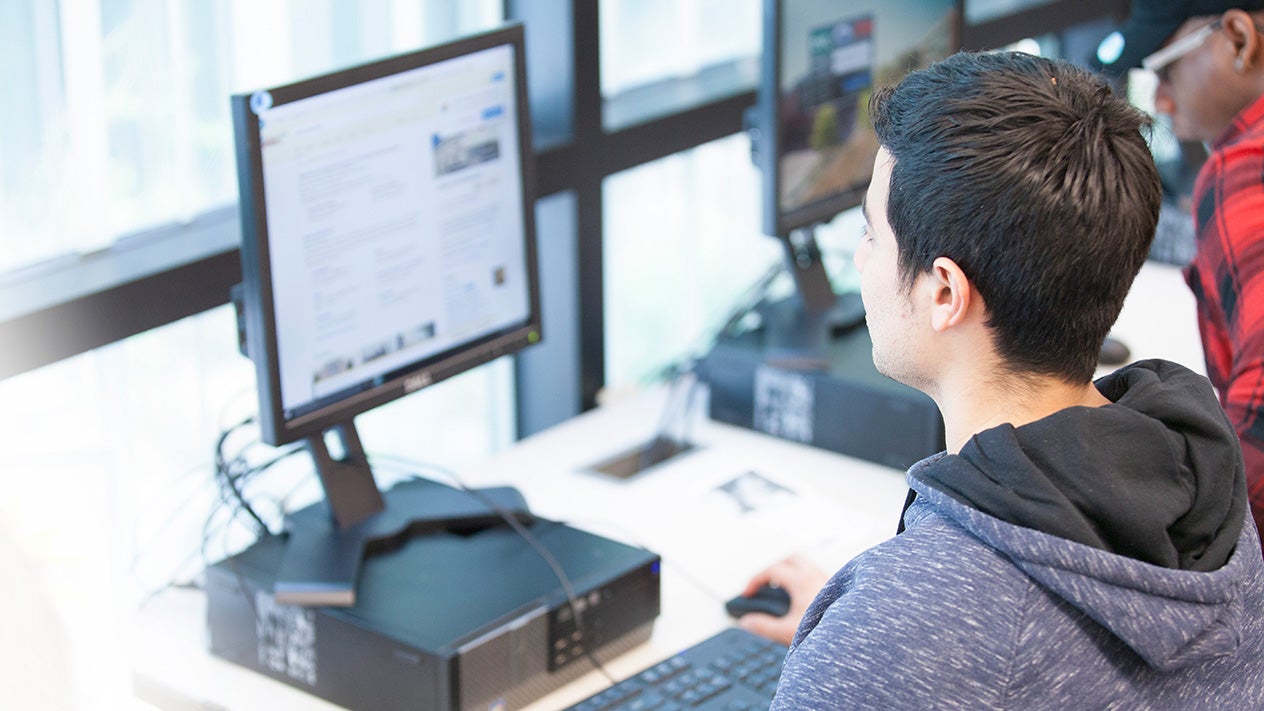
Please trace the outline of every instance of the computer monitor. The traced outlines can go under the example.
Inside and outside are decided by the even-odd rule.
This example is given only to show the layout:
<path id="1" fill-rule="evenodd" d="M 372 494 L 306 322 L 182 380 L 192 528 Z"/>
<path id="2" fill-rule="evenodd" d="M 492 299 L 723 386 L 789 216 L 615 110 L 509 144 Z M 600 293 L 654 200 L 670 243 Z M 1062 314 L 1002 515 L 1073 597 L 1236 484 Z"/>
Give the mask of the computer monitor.
<path id="1" fill-rule="evenodd" d="M 238 168 L 242 233 L 242 307 L 246 351 L 256 366 L 262 438 L 273 446 L 303 441 L 310 450 L 326 496 L 324 502 L 289 516 L 287 554 L 277 577 L 276 596 L 283 603 L 353 605 L 355 578 L 365 550 L 433 526 L 495 520 L 503 508 L 525 518 L 525 501 L 509 487 L 472 492 L 448 489 L 424 496 L 385 496 L 375 481 L 353 422 L 357 415 L 539 341 L 541 334 L 534 212 L 534 165 L 525 81 L 523 28 L 515 25 L 446 44 L 231 98 Z"/>
<path id="2" fill-rule="evenodd" d="M 757 122 L 760 132 L 759 160 L 762 176 L 763 232 L 783 240 L 804 313 L 788 330 L 807 340 L 799 346 L 809 347 L 820 330 L 858 324 L 863 317 L 858 297 L 840 305 L 824 269 L 814 232 L 816 226 L 859 204 L 866 192 L 878 143 L 867 116 L 867 102 L 875 87 L 900 80 L 907 73 L 951 54 L 960 47 L 960 9 L 958 0 L 764 0 L 763 55 Z"/>

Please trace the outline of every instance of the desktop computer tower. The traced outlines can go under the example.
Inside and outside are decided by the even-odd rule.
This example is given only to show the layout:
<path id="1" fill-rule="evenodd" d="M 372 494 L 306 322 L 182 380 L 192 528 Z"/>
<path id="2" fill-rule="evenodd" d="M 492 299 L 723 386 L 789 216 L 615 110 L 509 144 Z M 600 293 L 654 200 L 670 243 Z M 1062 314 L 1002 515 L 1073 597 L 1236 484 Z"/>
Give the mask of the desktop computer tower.
<path id="1" fill-rule="evenodd" d="M 470 533 L 433 533 L 413 537 L 392 551 L 375 554 L 363 560 L 354 607 L 303 607 L 277 604 L 270 590 L 284 550 L 284 537 L 269 537 L 207 569 L 208 627 L 213 654 L 348 708 L 459 711 L 519 708 L 592 669 L 587 650 L 604 660 L 647 641 L 660 610 L 660 561 L 656 554 L 539 518 L 529 528 L 568 575 L 583 622 L 578 628 L 566 593 L 545 560 L 514 530 L 500 525 Z"/>
<path id="2" fill-rule="evenodd" d="M 804 339 L 812 348 L 787 348 L 776 336 L 791 331 L 798 307 L 794 300 L 766 305 L 761 309 L 762 326 L 743 333 L 722 335 L 698 365 L 698 378 L 709 386 L 709 414 L 712 419 L 901 469 L 945 448 L 943 421 L 936 405 L 928 396 L 878 373 L 872 361 L 872 342 L 863 321 L 838 332 L 824 331 L 814 340 Z"/>

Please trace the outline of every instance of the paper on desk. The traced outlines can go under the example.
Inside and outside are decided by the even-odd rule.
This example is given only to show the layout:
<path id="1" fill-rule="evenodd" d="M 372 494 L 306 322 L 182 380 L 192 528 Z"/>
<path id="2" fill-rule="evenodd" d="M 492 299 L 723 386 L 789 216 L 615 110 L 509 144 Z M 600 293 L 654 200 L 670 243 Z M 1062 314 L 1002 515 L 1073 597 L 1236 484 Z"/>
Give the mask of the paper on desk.
<path id="1" fill-rule="evenodd" d="M 650 532 L 650 545 L 662 555 L 667 570 L 677 569 L 720 596 L 736 595 L 755 572 L 792 553 L 801 553 L 832 573 L 851 557 L 894 533 L 895 522 L 877 518 L 878 514 L 850 508 L 807 491 L 801 491 L 760 472 L 746 471 L 693 482 L 693 487 L 682 487 L 677 481 L 672 496 L 657 498 L 657 517 L 663 523 Z"/>

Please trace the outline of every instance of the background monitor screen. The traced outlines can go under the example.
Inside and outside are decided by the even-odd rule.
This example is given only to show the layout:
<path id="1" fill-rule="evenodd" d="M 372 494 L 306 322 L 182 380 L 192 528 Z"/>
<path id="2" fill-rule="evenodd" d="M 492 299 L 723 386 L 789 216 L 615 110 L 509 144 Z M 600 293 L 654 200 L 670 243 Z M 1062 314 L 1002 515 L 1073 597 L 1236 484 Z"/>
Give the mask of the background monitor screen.
<path id="1" fill-rule="evenodd" d="M 282 445 L 351 419 L 356 414 L 530 344 L 540 337 L 529 126 L 526 111 L 521 28 L 511 28 L 296 83 L 233 97 L 242 210 L 244 294 L 248 350 L 256 363 L 264 439 Z"/>
<path id="2" fill-rule="evenodd" d="M 878 142 L 867 118 L 867 103 L 874 87 L 897 81 L 912 69 L 923 67 L 956 51 L 960 42 L 960 14 L 957 0 L 765 0 L 764 66 L 760 91 L 761 122 L 768 145 L 761 149 L 764 186 L 764 229 L 769 235 L 784 236 L 793 230 L 827 221 L 842 211 L 858 205 L 868 185 Z"/>

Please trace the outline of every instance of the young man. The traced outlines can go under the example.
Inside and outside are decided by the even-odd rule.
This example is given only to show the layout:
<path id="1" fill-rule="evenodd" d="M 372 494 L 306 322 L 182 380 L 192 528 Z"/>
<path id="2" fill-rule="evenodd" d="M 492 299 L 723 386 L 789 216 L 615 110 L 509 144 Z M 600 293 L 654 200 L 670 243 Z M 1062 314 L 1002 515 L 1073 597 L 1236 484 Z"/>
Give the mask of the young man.
<path id="1" fill-rule="evenodd" d="M 1264 532 L 1264 0 L 1136 0 L 1128 22 L 1098 52 L 1114 55 L 1104 68 L 1114 74 L 1144 64 L 1158 75 L 1155 109 L 1170 116 L 1174 135 L 1180 139 L 1205 142 L 1212 152 L 1196 178 L 1193 195 L 1197 254 L 1185 274 L 1196 298 L 1207 371 L 1240 438 L 1245 460 L 1249 495 L 1257 527 Z"/>
<path id="2" fill-rule="evenodd" d="M 1264 561 L 1247 509 L 1241 456 L 1231 427 L 1207 380 L 1171 362 L 1142 361 L 1092 383 L 1098 351 L 1148 251 L 1159 210 L 1160 182 L 1141 131 L 1147 120 L 1094 76 L 1065 63 L 1016 53 L 955 55 L 876 93 L 870 108 L 881 145 L 865 204 L 866 232 L 856 257 L 878 370 L 931 395 L 944 416 L 948 449 L 913 466 L 907 475 L 915 497 L 904 513 L 904 532 L 856 557 L 829 580 L 806 610 L 785 662 L 773 709 L 933 708 L 1264 708 Z"/>

